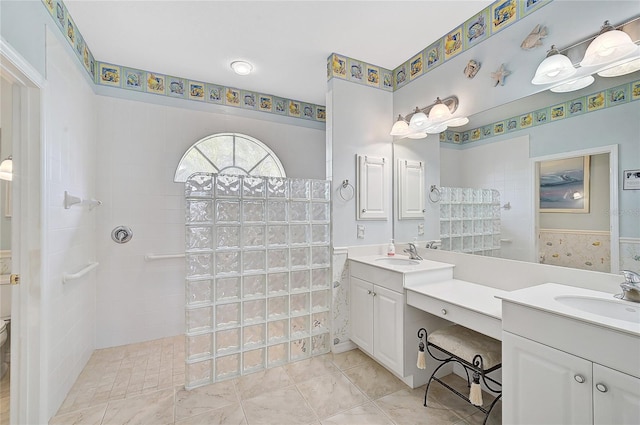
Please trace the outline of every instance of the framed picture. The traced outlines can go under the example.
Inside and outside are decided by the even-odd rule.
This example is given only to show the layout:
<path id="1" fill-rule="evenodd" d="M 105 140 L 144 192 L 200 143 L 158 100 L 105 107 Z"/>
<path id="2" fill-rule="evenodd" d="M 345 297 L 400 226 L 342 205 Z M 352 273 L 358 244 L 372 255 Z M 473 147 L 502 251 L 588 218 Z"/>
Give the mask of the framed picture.
<path id="1" fill-rule="evenodd" d="M 539 213 L 589 213 L 589 180 L 590 156 L 577 157 L 558 160 L 542 161 L 539 165 L 538 181 L 539 193 Z"/>
<path id="2" fill-rule="evenodd" d="M 640 190 L 640 169 L 633 170 L 623 170 L 623 190 Z"/>

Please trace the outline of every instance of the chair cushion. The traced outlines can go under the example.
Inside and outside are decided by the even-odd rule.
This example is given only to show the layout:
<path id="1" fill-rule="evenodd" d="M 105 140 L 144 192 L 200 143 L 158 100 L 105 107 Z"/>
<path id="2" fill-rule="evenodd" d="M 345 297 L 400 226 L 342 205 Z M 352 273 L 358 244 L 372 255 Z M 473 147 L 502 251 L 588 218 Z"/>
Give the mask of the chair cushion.
<path id="1" fill-rule="evenodd" d="M 441 348 L 470 363 L 473 364 L 473 358 L 477 355 L 482 356 L 483 362 L 482 366 L 485 370 L 490 369 L 496 365 L 501 364 L 501 342 L 495 339 L 459 325 L 455 325 L 440 329 L 429 334 L 427 340 L 431 344 Z"/>

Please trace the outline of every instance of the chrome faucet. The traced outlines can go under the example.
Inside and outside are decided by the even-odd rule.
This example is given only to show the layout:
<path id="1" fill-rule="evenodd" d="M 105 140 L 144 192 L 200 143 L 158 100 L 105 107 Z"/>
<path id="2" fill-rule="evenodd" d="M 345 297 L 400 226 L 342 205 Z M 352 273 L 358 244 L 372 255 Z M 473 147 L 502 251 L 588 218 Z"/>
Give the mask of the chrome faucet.
<path id="1" fill-rule="evenodd" d="M 438 245 L 442 242 L 439 240 L 429 240 L 431 241 L 427 241 L 426 244 L 425 248 L 430 249 L 438 249 Z"/>
<path id="2" fill-rule="evenodd" d="M 412 243 L 408 243 L 409 247 L 408 249 L 404 249 L 404 252 L 409 254 L 409 258 L 415 260 L 423 260 L 423 259 L 418 253 L 416 246 Z"/>
<path id="3" fill-rule="evenodd" d="M 629 270 L 623 270 L 622 273 L 625 278 L 625 282 L 621 283 L 620 286 L 622 289 L 622 293 L 615 296 L 621 299 L 630 301 L 640 303 L 640 274 Z"/>

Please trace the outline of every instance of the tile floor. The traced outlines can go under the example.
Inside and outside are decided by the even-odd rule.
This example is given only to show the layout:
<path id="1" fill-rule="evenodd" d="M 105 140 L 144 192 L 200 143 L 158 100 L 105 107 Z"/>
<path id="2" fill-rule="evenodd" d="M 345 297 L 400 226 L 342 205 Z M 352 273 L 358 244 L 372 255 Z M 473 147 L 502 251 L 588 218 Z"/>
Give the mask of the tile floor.
<path id="1" fill-rule="evenodd" d="M 359 350 L 338 354 L 328 354 L 188 391 L 184 389 L 184 338 L 180 336 L 148 342 L 100 350 L 96 350 L 56 415 L 50 420 L 49 425 L 92 424 L 174 424 L 178 425 L 213 424 L 305 424 L 322 425 L 395 424 L 399 425 L 422 424 L 440 424 L 471 425 L 482 424 L 484 415 L 436 383 L 429 389 L 429 408 L 423 407 L 424 387 L 412 390 Z M 445 378 L 453 386 L 460 386 L 460 392 L 466 393 L 466 381 L 454 375 Z M 499 402 L 487 423 L 500 425 L 501 419 Z M 492 399 L 485 393 L 485 404 Z"/>
<path id="2" fill-rule="evenodd" d="M 0 381 L 0 425 L 9 425 L 9 410 L 10 378 L 10 374 L 8 371 L 5 375 Z"/>

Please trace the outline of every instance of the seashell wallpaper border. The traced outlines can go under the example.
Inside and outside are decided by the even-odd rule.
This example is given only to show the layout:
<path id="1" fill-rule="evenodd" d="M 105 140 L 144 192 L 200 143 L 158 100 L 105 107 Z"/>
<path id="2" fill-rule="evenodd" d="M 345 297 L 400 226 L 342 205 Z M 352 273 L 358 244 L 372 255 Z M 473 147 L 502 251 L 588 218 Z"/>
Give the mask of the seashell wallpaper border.
<path id="1" fill-rule="evenodd" d="M 326 123 L 326 110 L 325 106 L 279 97 L 272 95 L 223 86 L 207 82 L 193 81 L 188 79 L 166 75 L 150 71 L 130 68 L 124 66 L 97 61 L 73 20 L 62 0 L 41 0 L 57 26 L 74 51 L 78 59 L 94 84 L 104 86 L 199 102 L 223 105 L 322 123 Z"/>

